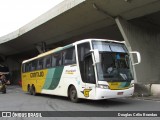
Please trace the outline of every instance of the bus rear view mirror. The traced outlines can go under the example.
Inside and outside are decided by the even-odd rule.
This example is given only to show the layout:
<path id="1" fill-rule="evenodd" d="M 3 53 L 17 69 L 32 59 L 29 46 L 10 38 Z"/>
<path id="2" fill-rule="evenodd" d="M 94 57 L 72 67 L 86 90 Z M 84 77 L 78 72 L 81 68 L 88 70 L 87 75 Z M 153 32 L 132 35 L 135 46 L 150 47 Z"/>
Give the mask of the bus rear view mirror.
<path id="1" fill-rule="evenodd" d="M 93 49 L 95 50 L 91 50 L 92 53 L 93 51 L 95 59 L 95 63 L 99 63 L 100 61 L 100 57 L 98 49 Z"/>
<path id="2" fill-rule="evenodd" d="M 132 52 L 129 53 L 132 54 L 136 54 L 137 60 L 137 62 L 135 63 L 132 64 L 135 65 L 136 65 L 140 63 L 141 61 L 141 57 L 140 53 L 136 51 L 132 51 Z"/>

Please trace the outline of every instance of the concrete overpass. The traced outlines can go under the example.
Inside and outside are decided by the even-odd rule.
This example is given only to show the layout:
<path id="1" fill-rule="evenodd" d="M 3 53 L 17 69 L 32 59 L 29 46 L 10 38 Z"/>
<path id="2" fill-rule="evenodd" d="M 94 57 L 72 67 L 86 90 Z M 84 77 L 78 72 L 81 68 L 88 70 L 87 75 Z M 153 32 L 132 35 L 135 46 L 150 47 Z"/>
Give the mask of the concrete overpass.
<path id="1" fill-rule="evenodd" d="M 45 45 L 44 42 L 45 42 L 48 49 L 64 45 L 85 38 L 106 38 L 120 40 L 126 40 L 129 50 L 136 50 L 140 52 L 142 57 L 142 63 L 134 68 L 136 72 L 137 83 L 148 84 L 160 84 L 160 46 L 159 48 L 160 42 L 160 1 L 158 0 L 66 0 L 60 4 L 41 16 L 14 32 L 0 38 L 0 44 L 1 64 L 7 64 L 14 75 L 13 79 L 20 79 L 19 73 L 20 71 L 20 64 L 22 60 L 33 56 L 39 53 L 36 48 L 43 50 Z"/>

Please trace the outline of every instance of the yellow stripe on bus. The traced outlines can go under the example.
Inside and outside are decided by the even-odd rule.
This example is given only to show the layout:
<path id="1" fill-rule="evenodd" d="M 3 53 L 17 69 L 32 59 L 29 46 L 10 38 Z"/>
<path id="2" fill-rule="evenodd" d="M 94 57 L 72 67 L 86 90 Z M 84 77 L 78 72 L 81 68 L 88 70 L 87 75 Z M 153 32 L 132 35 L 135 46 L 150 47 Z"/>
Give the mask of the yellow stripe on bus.
<path id="1" fill-rule="evenodd" d="M 41 92 L 43 87 L 46 80 L 46 76 L 48 72 L 47 68 L 46 70 L 40 70 L 31 72 L 23 73 L 22 72 L 22 77 L 23 81 L 22 79 L 23 83 L 22 81 L 23 86 L 22 84 L 22 89 L 27 92 L 27 89 L 29 83 L 30 87 L 33 83 L 36 89 L 36 92 L 39 93 Z"/>

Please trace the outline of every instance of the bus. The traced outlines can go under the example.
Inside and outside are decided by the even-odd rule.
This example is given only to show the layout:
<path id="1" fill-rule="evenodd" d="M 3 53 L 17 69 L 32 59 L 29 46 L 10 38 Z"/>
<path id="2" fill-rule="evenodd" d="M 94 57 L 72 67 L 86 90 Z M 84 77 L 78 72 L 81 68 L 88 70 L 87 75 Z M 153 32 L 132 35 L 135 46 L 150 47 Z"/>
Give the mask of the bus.
<path id="1" fill-rule="evenodd" d="M 32 95 L 36 95 L 38 93 L 53 95 L 63 96 L 68 97 L 73 102 L 77 102 L 81 99 L 88 99 L 95 100 L 124 97 L 132 96 L 134 91 L 134 80 L 133 65 L 139 64 L 141 60 L 139 52 L 129 52 L 126 47 L 125 42 L 103 39 L 84 39 L 65 46 L 57 48 L 41 54 L 33 58 L 26 60 L 22 61 L 22 89 L 24 92 L 28 92 Z M 137 63 L 133 63 L 131 59 L 131 53 L 137 55 Z"/>

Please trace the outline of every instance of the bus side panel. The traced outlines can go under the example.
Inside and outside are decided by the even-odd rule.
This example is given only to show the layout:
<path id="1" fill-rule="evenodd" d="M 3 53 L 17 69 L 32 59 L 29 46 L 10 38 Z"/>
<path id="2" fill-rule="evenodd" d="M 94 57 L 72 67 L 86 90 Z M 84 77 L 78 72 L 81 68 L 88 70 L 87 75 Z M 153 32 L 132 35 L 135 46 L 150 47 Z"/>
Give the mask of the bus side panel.
<path id="1" fill-rule="evenodd" d="M 34 71 L 22 74 L 22 87 L 23 91 L 27 91 L 27 86 L 30 85 L 34 85 L 37 93 L 41 93 L 55 95 L 64 96 L 68 96 L 68 89 L 70 85 L 74 85 L 77 91 L 78 96 L 79 98 L 90 99 L 94 99 L 93 96 L 95 96 L 95 91 L 93 87 L 86 88 L 86 83 L 83 82 L 80 75 L 80 72 L 76 64 L 73 65 L 61 66 L 44 70 Z"/>
<path id="2" fill-rule="evenodd" d="M 27 92 L 27 86 L 29 81 L 26 80 L 28 79 L 26 73 L 22 73 L 22 90 L 26 92 Z"/>
<path id="3" fill-rule="evenodd" d="M 79 88 L 81 80 L 77 78 L 80 78 L 77 76 L 81 76 L 77 73 L 79 73 L 77 69 L 77 65 L 70 65 L 63 67 L 63 71 L 61 72 L 59 81 L 58 86 L 57 84 L 56 89 L 53 85 L 52 87 L 51 81 L 48 86 L 51 86 L 47 88 L 46 86 L 47 84 L 46 82 L 43 88 L 42 93 L 46 94 L 50 94 L 62 96 L 68 96 L 68 91 L 69 85 L 74 85 L 76 87 L 78 94 L 79 92 Z M 55 82 L 57 78 L 55 77 L 53 77 L 52 81 L 54 84 L 54 80 Z M 48 89 L 51 88 L 53 89 Z M 80 94 L 82 94 L 81 92 Z"/>
<path id="4" fill-rule="evenodd" d="M 32 86 L 33 84 L 35 86 L 36 90 L 37 93 L 41 93 L 41 91 L 44 85 L 45 79 L 46 81 L 46 76 L 48 72 L 48 70 L 38 70 L 40 71 L 35 71 L 24 73 L 22 73 L 22 90 L 26 92 L 27 92 L 28 86 L 28 85 Z"/>
<path id="5" fill-rule="evenodd" d="M 59 84 L 60 80 L 64 67 L 65 66 L 58 66 L 60 67 L 56 67 L 54 68 L 48 69 L 48 72 L 45 83 L 43 87 L 43 89 L 55 90 L 53 89 L 57 88 L 58 84 Z"/>

